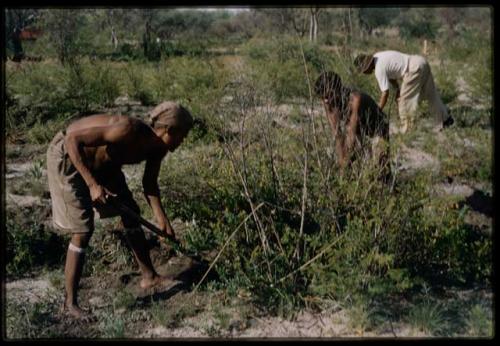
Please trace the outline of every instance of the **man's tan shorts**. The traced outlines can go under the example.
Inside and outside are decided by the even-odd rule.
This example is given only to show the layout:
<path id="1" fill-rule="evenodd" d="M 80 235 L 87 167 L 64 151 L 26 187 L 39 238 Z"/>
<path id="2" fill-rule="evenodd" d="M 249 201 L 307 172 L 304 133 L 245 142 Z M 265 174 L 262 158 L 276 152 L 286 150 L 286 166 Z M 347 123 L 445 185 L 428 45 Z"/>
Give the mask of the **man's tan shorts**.
<path id="1" fill-rule="evenodd" d="M 64 233 L 92 233 L 94 229 L 94 207 L 101 219 L 120 215 L 118 212 L 107 206 L 93 206 L 88 188 L 84 180 L 71 161 L 65 149 L 63 132 L 58 132 L 50 144 L 47 151 L 47 173 L 52 205 L 53 226 Z M 139 209 L 133 198 L 132 194 L 127 187 L 124 175 L 119 169 L 98 173 L 93 172 L 98 183 L 117 195 L 127 205 L 139 213 Z M 125 227 L 138 227 L 139 225 L 134 221 L 122 216 Z"/>

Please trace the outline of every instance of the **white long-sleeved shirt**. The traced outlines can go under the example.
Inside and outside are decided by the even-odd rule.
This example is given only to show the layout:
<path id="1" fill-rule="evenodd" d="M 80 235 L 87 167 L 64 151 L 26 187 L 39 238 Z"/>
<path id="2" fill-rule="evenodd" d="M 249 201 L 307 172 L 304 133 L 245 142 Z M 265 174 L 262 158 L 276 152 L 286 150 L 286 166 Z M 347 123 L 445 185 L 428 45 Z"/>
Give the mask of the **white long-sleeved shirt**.
<path id="1" fill-rule="evenodd" d="M 377 59 L 375 65 L 375 76 L 377 80 L 379 87 L 382 92 L 389 90 L 389 79 L 400 80 L 407 71 L 408 69 L 410 55 L 406 54 L 396 51 L 390 50 L 378 52 L 373 56 Z"/>

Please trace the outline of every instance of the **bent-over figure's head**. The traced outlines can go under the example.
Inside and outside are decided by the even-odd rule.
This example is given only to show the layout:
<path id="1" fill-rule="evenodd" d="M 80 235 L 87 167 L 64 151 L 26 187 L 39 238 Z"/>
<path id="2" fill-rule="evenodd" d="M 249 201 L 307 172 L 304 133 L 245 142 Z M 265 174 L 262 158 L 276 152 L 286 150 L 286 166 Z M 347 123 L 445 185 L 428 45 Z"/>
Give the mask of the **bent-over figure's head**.
<path id="1" fill-rule="evenodd" d="M 324 102 L 331 104 L 334 102 L 338 102 L 342 96 L 341 94 L 342 88 L 342 84 L 340 76 L 334 72 L 328 71 L 320 74 L 315 83 L 314 89 L 316 94 L 323 99 Z"/>
<path id="2" fill-rule="evenodd" d="M 171 151 L 175 150 L 181 143 L 193 126 L 194 122 L 190 112 L 182 106 L 174 102 L 166 101 L 158 105 L 149 113 L 150 121 L 150 125 L 156 130 L 163 128 L 165 128 L 166 140 L 167 145 Z"/>
<path id="3" fill-rule="evenodd" d="M 366 74 L 368 74 L 372 73 L 375 68 L 375 60 L 373 56 L 374 55 L 370 55 L 360 54 L 354 60 L 354 64 L 358 72 Z"/>

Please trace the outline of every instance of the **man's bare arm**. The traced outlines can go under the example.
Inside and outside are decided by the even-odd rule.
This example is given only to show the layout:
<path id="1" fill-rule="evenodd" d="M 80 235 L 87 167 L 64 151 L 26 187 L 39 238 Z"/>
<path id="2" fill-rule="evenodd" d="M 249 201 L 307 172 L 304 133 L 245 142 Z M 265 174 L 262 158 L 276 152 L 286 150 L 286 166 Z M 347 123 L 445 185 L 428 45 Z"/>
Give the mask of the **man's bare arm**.
<path id="1" fill-rule="evenodd" d="M 384 108 L 387 102 L 389 94 L 389 90 L 385 90 L 387 91 L 382 92 L 379 103 L 379 108 L 382 109 Z"/>
<path id="2" fill-rule="evenodd" d="M 105 126 L 89 127 L 68 132 L 65 137 L 65 143 L 66 149 L 71 160 L 75 167 L 81 175 L 91 191 L 92 201 L 99 200 L 105 202 L 104 192 L 95 179 L 91 172 L 84 153 L 84 147 L 95 147 L 118 142 L 130 136 L 130 126 L 127 121 L 122 123 L 116 123 L 112 125 Z"/>
<path id="3" fill-rule="evenodd" d="M 359 115 L 360 97 L 353 97 L 351 104 L 351 112 L 350 116 L 349 121 L 346 127 L 346 134 L 344 144 L 342 150 L 342 156 L 340 162 L 341 168 L 344 168 L 350 160 L 356 139 L 359 125 Z"/>
<path id="4" fill-rule="evenodd" d="M 327 118 L 331 127 L 332 135 L 335 140 L 335 150 L 337 158 L 342 162 L 344 155 L 344 139 L 343 135 L 339 131 L 340 115 L 340 111 L 337 106 L 336 108 L 330 104 L 325 100 L 324 103 Z"/>
<path id="5" fill-rule="evenodd" d="M 173 231 L 168 218 L 161 203 L 160 193 L 157 181 L 161 165 L 162 158 L 148 159 L 146 163 L 144 174 L 142 182 L 143 186 L 144 195 L 154 214 L 160 229 L 164 230 L 167 234 L 176 237 Z"/>
<path id="6" fill-rule="evenodd" d="M 326 115 L 330 125 L 333 137 L 335 138 L 336 137 L 338 133 L 340 113 L 337 107 L 334 107 L 325 102 L 325 107 Z"/>

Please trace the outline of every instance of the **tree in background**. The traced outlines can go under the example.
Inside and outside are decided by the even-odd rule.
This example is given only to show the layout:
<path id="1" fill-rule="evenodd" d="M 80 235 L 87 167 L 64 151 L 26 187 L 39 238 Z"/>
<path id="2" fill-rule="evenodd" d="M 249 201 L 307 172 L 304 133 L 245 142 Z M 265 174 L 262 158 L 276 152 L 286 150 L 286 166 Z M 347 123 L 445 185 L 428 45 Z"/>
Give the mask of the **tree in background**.
<path id="1" fill-rule="evenodd" d="M 314 6 L 310 8 L 310 24 L 309 37 L 309 41 L 313 42 L 317 42 L 318 32 L 318 18 L 321 11 L 320 7 Z"/>
<path id="2" fill-rule="evenodd" d="M 7 51 L 12 52 L 12 61 L 20 62 L 25 56 L 24 50 L 22 45 L 21 34 L 24 29 L 38 20 L 40 15 L 39 9 L 5 9 L 5 21 L 4 26 L 6 35 L 5 36 L 5 45 L 7 49 L 5 51 L 4 60 L 7 60 Z"/>
<path id="3" fill-rule="evenodd" d="M 259 31 L 264 32 L 282 34 L 280 35 L 289 34 L 298 35 L 300 38 L 304 37 L 308 29 L 309 18 L 310 14 L 308 8 L 302 8 L 286 7 L 284 8 L 260 8 L 252 9 L 260 20 Z"/>
<path id="4" fill-rule="evenodd" d="M 144 31 L 142 39 L 142 44 L 144 55 L 148 60 L 157 60 L 161 57 L 161 52 L 157 46 L 153 36 L 153 29 L 152 24 L 155 18 L 156 11 L 152 9 L 144 9 L 140 11 L 142 16 L 141 16 L 144 20 Z"/>
<path id="5" fill-rule="evenodd" d="M 380 7 L 374 8 L 370 8 L 360 7 L 357 13 L 360 26 L 362 34 L 372 35 L 373 30 L 377 28 L 389 26 L 392 22 L 397 16 L 399 12 L 399 10 L 395 8 Z"/>
<path id="6" fill-rule="evenodd" d="M 92 35 L 84 30 L 88 23 L 91 12 L 85 9 L 45 9 L 43 16 L 45 29 L 56 52 L 59 61 L 64 65 L 75 65 L 82 54 L 89 51 L 90 39 Z"/>
<path id="7" fill-rule="evenodd" d="M 400 14 L 394 23 L 400 28 L 400 34 L 403 39 L 419 38 L 420 39 L 435 39 L 437 35 L 439 27 L 440 26 L 437 20 L 436 15 L 437 9 L 431 8 L 405 8 L 401 10 Z"/>
<path id="8" fill-rule="evenodd" d="M 118 47 L 119 41 L 118 39 L 116 27 L 117 17 L 119 13 L 120 9 L 111 9 L 113 8 L 104 10 L 104 15 L 105 21 L 109 28 L 110 29 L 111 37 L 110 37 L 113 48 L 116 51 Z"/>
<path id="9" fill-rule="evenodd" d="M 23 58 L 25 49 L 19 36 L 23 28 L 34 23 L 51 36 L 44 38 L 48 43 L 47 47 L 53 47 L 60 61 L 64 63 L 82 54 L 106 57 L 136 59 L 143 56 L 149 60 L 158 60 L 167 51 L 174 54 L 183 54 L 187 51 L 203 52 L 207 45 L 216 42 L 226 44 L 241 43 L 256 36 L 266 39 L 273 35 L 291 35 L 314 42 L 320 42 L 350 50 L 366 35 L 371 35 L 376 28 L 393 27 L 399 29 L 401 37 L 406 40 L 421 39 L 435 39 L 440 31 L 447 37 L 454 37 L 473 25 L 475 29 L 483 28 L 488 22 L 481 19 L 487 14 L 488 8 L 447 7 L 443 8 L 331 7 L 303 6 L 302 7 L 254 8 L 236 13 L 222 10 L 210 12 L 169 8 L 106 8 L 84 9 L 7 9 L 5 22 L 7 55 L 18 61 Z"/>
<path id="10" fill-rule="evenodd" d="M 241 12 L 234 15 L 229 15 L 214 19 L 209 28 L 207 34 L 208 37 L 214 36 L 220 39 L 227 40 L 231 38 L 240 40 L 242 39 L 247 40 L 254 36 L 257 31 L 258 27 L 255 17 L 255 12 L 246 11 L 245 12 Z"/>
<path id="11" fill-rule="evenodd" d="M 466 9 L 462 7 L 463 8 L 457 7 L 447 7 L 439 9 L 439 18 L 441 22 L 442 22 L 447 33 L 448 38 L 453 39 L 456 35 L 458 30 L 457 26 L 463 19 L 466 15 Z"/>

